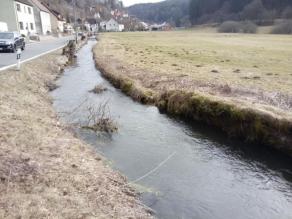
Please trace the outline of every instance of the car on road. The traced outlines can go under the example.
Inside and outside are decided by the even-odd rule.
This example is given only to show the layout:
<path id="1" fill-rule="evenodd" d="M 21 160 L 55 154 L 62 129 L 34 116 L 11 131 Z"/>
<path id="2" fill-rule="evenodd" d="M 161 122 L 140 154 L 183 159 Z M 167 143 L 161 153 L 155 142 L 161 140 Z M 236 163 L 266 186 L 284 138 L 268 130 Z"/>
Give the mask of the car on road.
<path id="1" fill-rule="evenodd" d="M 17 51 L 17 49 L 25 50 L 25 41 L 24 39 L 19 33 L 15 32 L 0 32 L 0 52 L 3 51 L 9 51 L 13 53 Z"/>

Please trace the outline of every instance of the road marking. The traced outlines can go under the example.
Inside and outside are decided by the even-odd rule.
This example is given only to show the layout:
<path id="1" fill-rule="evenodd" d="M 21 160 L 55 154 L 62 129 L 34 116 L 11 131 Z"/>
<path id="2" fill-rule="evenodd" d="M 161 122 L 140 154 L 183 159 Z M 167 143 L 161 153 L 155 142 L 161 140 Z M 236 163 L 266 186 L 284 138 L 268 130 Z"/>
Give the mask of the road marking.
<path id="1" fill-rule="evenodd" d="M 20 62 L 21 64 L 24 63 L 25 63 L 38 58 L 45 55 L 53 52 L 65 47 L 67 43 L 67 41 L 65 44 L 59 47 L 48 51 L 37 55 L 32 57 Z M 14 64 L 0 68 L 0 71 L 6 70 L 10 68 L 18 66 L 16 65 L 18 64 Z"/>

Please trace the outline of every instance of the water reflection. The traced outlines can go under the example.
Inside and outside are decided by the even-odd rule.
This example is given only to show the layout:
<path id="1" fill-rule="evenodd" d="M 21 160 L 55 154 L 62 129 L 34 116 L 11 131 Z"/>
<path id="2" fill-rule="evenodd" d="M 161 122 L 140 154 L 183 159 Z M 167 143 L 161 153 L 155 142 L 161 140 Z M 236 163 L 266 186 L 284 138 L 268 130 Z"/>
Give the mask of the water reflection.
<path id="1" fill-rule="evenodd" d="M 79 53 L 78 66 L 67 70 L 64 76 L 59 81 L 60 88 L 52 93 L 55 107 L 58 112 L 69 111 L 76 107 L 86 99 L 93 105 L 108 100 L 110 109 L 119 126 L 119 132 L 112 135 L 96 134 L 89 131 L 77 129 L 78 135 L 87 142 L 95 146 L 97 150 L 113 161 L 114 167 L 128 176 L 131 181 L 135 180 L 156 167 L 172 153 L 177 152 L 168 162 L 150 175 L 139 182 L 143 186 L 151 188 L 159 193 L 143 193 L 142 198 L 145 203 L 156 211 L 159 218 L 199 218 L 206 219 L 217 218 L 221 219 L 232 218 L 261 218 L 265 219 L 274 218 L 287 218 L 292 217 L 291 187 L 292 183 L 292 160 L 270 149 L 248 145 L 238 141 L 232 141 L 226 138 L 218 132 L 198 124 L 187 125 L 183 122 L 160 114 L 155 107 L 146 106 L 136 103 L 114 88 L 102 78 L 94 66 L 92 58 L 88 55 L 94 42 L 90 42 Z M 68 122 L 84 120 L 87 112 L 83 109 L 74 114 L 69 116 L 62 114 L 64 121 Z M 88 92 L 98 83 L 102 83 L 109 89 L 105 92 L 97 95 Z"/>

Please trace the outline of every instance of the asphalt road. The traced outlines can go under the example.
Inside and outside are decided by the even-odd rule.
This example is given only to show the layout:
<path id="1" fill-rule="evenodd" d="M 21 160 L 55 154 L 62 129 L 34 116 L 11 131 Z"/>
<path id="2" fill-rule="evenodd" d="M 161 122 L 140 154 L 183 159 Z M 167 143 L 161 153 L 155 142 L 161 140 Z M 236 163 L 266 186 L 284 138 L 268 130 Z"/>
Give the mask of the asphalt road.
<path id="1" fill-rule="evenodd" d="M 58 39 L 47 40 L 39 42 L 27 44 L 25 49 L 26 50 L 22 51 L 21 57 L 21 61 L 24 61 L 30 59 L 34 57 L 50 51 L 58 48 L 64 45 L 69 41 L 67 40 L 74 39 L 72 38 L 74 37 L 71 36 L 67 37 L 63 37 Z M 0 69 L 11 65 L 16 64 L 17 60 L 16 59 L 16 53 L 1 52 L 0 55 Z"/>

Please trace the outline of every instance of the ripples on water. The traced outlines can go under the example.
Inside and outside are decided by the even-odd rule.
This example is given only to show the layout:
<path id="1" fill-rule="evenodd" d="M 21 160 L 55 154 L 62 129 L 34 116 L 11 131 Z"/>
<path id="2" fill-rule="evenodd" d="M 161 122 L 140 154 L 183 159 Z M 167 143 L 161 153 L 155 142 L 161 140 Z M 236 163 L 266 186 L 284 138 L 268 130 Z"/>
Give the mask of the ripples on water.
<path id="1" fill-rule="evenodd" d="M 159 169 L 139 183 L 155 192 L 142 194 L 142 201 L 156 211 L 159 218 L 167 218 L 226 219 L 230 218 L 248 219 L 267 219 L 292 218 L 292 164 L 291 159 L 265 148 L 257 147 L 226 139 L 221 134 L 199 125 L 187 125 L 183 122 L 161 115 L 155 107 L 145 106 L 134 102 L 114 88 L 101 77 L 99 72 L 95 69 L 93 61 L 90 55 L 91 46 L 96 42 L 90 42 L 78 53 L 78 65 L 68 69 L 58 83 L 61 87 L 52 93 L 55 109 L 59 112 L 69 111 L 75 108 L 86 99 L 92 104 L 97 104 L 105 100 L 109 100 L 109 106 L 113 117 L 117 120 L 119 127 L 119 132 L 112 135 L 102 135 L 83 130 L 78 130 L 79 136 L 89 143 L 95 146 L 97 150 L 113 161 L 114 167 L 133 180 L 138 178 L 154 168 L 172 153 L 176 152 L 175 156 Z M 84 120 L 87 111 L 84 109 L 68 117 L 64 114 L 60 114 L 65 122 L 75 122 Z M 98 83 L 103 83 L 110 89 L 99 96 L 88 92 Z"/>

